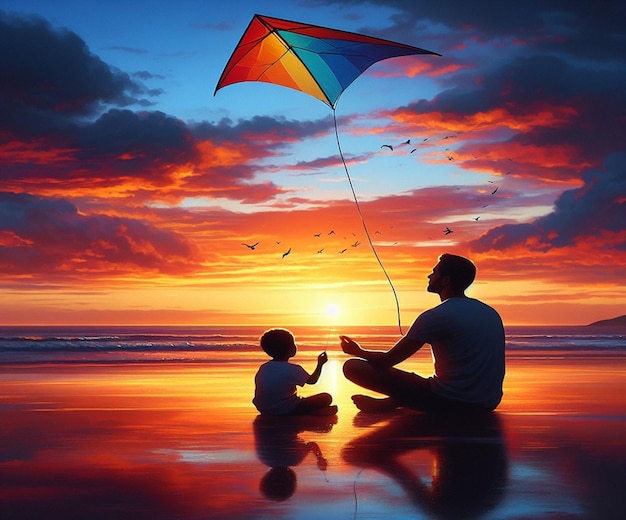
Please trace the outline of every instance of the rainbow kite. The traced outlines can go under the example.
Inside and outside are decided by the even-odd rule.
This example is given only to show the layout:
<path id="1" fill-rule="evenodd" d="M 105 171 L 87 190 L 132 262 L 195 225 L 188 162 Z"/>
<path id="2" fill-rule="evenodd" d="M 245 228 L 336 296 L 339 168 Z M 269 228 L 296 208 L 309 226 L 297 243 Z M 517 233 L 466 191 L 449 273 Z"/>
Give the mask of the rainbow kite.
<path id="1" fill-rule="evenodd" d="M 216 86 L 215 93 L 222 87 L 236 83 L 250 81 L 258 81 L 280 85 L 300 91 L 319 99 L 334 109 L 341 94 L 358 76 L 376 62 L 393 57 L 420 54 L 440 54 L 419 48 L 369 36 L 291 21 L 263 16 L 257 14 L 253 18 L 231 56 Z"/>

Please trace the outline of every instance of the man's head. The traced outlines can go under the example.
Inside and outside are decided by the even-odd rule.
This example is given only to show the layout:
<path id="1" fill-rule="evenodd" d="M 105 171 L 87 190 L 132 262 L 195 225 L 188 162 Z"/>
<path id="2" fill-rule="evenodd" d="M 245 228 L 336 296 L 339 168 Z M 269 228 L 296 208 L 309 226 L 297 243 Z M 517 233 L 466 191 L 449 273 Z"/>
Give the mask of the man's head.
<path id="1" fill-rule="evenodd" d="M 447 254 L 442 254 L 439 258 L 437 265 L 433 268 L 433 272 L 429 276 L 429 282 L 427 290 L 441 295 L 442 291 L 446 290 L 451 293 L 456 294 L 461 294 L 471 285 L 475 278 L 476 272 L 476 266 L 468 259 L 457 255 Z"/>
<path id="2" fill-rule="evenodd" d="M 276 360 L 286 360 L 294 356 L 297 352 L 297 348 L 294 335 L 289 330 L 277 328 L 266 331 L 261 337 L 260 344 L 263 350 L 271 357 Z"/>

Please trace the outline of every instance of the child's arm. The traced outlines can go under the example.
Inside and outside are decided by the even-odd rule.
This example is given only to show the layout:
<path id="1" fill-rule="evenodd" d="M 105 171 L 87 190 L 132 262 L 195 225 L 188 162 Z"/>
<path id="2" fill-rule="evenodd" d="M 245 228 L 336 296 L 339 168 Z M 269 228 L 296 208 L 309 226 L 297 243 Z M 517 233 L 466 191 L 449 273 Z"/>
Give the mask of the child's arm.
<path id="1" fill-rule="evenodd" d="M 314 384 L 318 381 L 322 371 L 322 367 L 328 360 L 326 352 L 323 352 L 318 356 L 317 365 L 314 371 L 306 382 L 308 384 Z"/>
<path id="2" fill-rule="evenodd" d="M 316 442 L 308 442 L 306 446 L 308 450 L 314 453 L 317 460 L 317 464 L 319 469 L 323 471 L 327 469 L 328 464 Z"/>

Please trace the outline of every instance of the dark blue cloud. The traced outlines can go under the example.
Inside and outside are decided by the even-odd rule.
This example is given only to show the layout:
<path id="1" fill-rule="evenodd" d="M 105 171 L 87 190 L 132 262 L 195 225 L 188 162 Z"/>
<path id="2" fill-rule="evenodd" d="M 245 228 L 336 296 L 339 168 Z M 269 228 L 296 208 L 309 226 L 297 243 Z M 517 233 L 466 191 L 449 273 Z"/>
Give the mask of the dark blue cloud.
<path id="1" fill-rule="evenodd" d="M 92 53 L 84 41 L 72 31 L 54 29 L 42 18 L 10 15 L 0 11 L 0 114 L 0 129 L 15 131 L 26 137 L 43 135 L 62 126 L 69 120 L 99 113 L 106 106 L 127 106 L 140 101 L 145 88 L 126 74 L 105 63 Z"/>
<path id="2" fill-rule="evenodd" d="M 583 176 L 583 187 L 563 192 L 556 201 L 552 212 L 529 223 L 504 225 L 492 229 L 471 244 L 472 249 L 479 252 L 490 251 L 503 251 L 516 246 L 523 246 L 531 250 L 542 251 L 576 245 L 576 241 L 583 240 L 599 249 L 611 249 L 626 251 L 626 152 L 609 156 L 604 169 L 589 170 Z M 614 238 L 606 236 L 606 232 L 611 233 Z"/>
<path id="3" fill-rule="evenodd" d="M 626 11 L 624 2 L 617 0 L 578 1 L 566 0 L 529 0 L 522 2 L 505 2 L 490 0 L 476 0 L 469 2 L 454 0 L 382 0 L 370 3 L 378 8 L 391 7 L 398 12 L 390 18 L 393 25 L 377 32 L 381 35 L 410 43 L 417 35 L 421 38 L 435 38 L 425 23 L 438 24 L 440 32 L 445 31 L 448 48 L 439 51 L 451 51 L 456 44 L 476 37 L 481 41 L 497 41 L 517 39 L 543 52 L 556 52 L 603 63 L 623 62 L 626 52 L 626 42 L 624 38 Z M 361 0 L 316 0 L 319 4 L 347 6 L 353 5 L 361 9 L 368 3 Z"/>
<path id="4" fill-rule="evenodd" d="M 194 269 L 195 247 L 182 235 L 160 229 L 148 222 L 126 217 L 118 217 L 101 214 L 84 215 L 69 201 L 62 199 L 50 199 L 22 193 L 0 192 L 0 235 L 3 239 L 0 248 L 0 270 L 4 273 L 43 273 L 71 275 L 81 273 L 136 269 L 178 273 Z"/>
<path id="5" fill-rule="evenodd" d="M 263 146 L 267 146 L 269 140 L 272 147 L 284 147 L 290 141 L 308 138 L 328 133 L 333 127 L 333 118 L 329 116 L 313 121 L 288 120 L 282 117 L 254 116 L 249 119 L 235 121 L 225 118 L 216 123 L 203 122 L 193 125 L 194 135 L 201 139 L 209 139 L 217 143 L 232 142 L 236 143 L 245 139 L 249 142 L 256 140 L 263 143 Z"/>

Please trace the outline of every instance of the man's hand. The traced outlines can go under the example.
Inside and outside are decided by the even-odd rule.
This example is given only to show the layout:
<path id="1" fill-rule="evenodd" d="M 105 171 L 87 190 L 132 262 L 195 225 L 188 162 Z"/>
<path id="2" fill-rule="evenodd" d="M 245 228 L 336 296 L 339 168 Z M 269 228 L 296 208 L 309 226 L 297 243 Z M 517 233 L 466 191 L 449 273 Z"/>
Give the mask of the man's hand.
<path id="1" fill-rule="evenodd" d="M 325 351 L 320 354 L 319 354 L 317 359 L 318 365 L 319 366 L 321 367 L 322 366 L 328 361 L 327 353 Z"/>
<path id="2" fill-rule="evenodd" d="M 341 347 L 344 353 L 355 356 L 361 356 L 363 351 L 359 344 L 347 336 L 339 336 L 341 343 Z"/>

